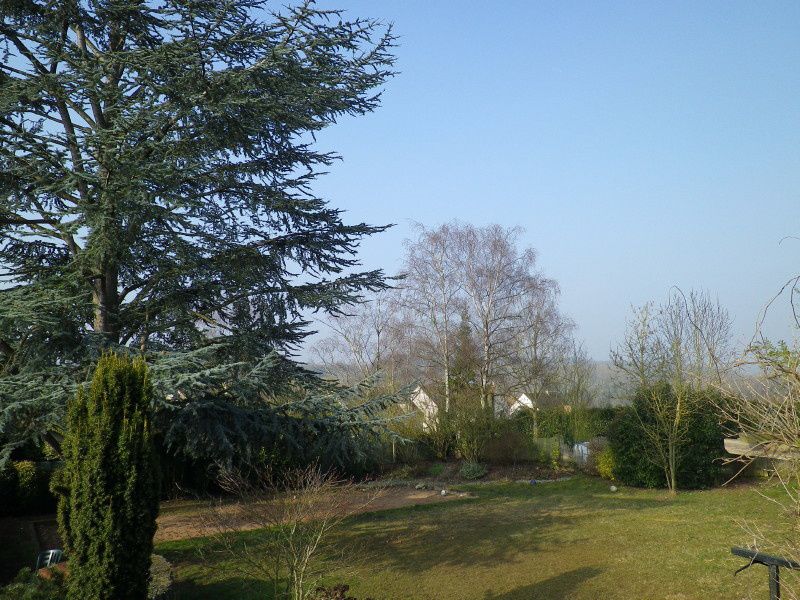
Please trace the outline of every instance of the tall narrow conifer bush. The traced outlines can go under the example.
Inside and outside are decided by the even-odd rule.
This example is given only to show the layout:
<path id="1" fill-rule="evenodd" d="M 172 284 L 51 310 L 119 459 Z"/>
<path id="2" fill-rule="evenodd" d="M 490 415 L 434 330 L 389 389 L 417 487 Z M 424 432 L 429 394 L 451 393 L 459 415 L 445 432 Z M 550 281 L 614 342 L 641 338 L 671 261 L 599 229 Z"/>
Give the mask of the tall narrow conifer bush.
<path id="1" fill-rule="evenodd" d="M 81 389 L 68 407 L 67 430 L 63 446 L 65 465 L 60 478 L 59 525 L 69 559 L 68 596 L 69 600 L 141 600 L 147 597 L 148 577 L 158 509 L 159 487 L 156 459 L 151 437 L 150 385 L 145 362 L 107 352 L 100 358 L 88 390 Z"/>

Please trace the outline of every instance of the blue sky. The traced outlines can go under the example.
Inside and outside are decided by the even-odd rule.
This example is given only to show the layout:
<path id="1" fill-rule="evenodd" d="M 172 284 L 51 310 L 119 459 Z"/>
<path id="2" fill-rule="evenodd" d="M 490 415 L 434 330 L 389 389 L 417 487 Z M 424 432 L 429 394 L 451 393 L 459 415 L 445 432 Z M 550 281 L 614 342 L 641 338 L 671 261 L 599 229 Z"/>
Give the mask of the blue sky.
<path id="1" fill-rule="evenodd" d="M 342 121 L 319 137 L 321 147 L 341 152 L 344 160 L 317 182 L 316 191 L 347 212 L 348 220 L 398 224 L 394 229 L 362 244 L 363 264 L 397 271 L 412 221 L 435 225 L 455 218 L 477 224 L 498 223 L 525 227 L 525 242 L 538 250 L 542 269 L 562 285 L 562 309 L 576 321 L 590 355 L 603 361 L 623 332 L 630 305 L 665 298 L 672 286 L 703 288 L 716 295 L 734 316 L 736 339 L 743 343 L 752 335 L 759 312 L 786 279 L 800 271 L 800 240 L 782 238 L 800 233 L 800 2 L 689 2 L 681 3 L 384 1 L 326 0 L 321 5 L 344 8 L 350 16 L 374 16 L 393 22 L 401 40 L 397 50 L 399 75 L 388 84 L 381 109 L 367 117 Z M 768 335 L 792 338 L 785 302 L 767 323 Z"/>

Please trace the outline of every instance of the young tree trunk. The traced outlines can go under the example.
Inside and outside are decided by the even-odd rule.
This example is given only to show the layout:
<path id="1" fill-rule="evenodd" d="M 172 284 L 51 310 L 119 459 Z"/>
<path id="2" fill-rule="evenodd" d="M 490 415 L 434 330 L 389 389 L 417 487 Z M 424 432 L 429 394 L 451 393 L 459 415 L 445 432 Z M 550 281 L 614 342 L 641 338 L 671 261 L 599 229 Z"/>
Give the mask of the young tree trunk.
<path id="1" fill-rule="evenodd" d="M 669 439 L 668 456 L 668 477 L 667 481 L 670 494 L 675 496 L 677 493 L 677 451 L 675 439 Z"/>

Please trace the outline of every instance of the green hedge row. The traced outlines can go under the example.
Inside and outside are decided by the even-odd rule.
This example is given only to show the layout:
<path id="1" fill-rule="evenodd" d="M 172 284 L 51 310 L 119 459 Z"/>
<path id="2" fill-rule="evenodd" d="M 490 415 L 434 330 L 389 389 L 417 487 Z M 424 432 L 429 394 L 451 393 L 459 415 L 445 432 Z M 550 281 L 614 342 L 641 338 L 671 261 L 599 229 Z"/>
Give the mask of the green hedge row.
<path id="1" fill-rule="evenodd" d="M 513 418 L 520 423 L 520 427 L 533 437 L 546 438 L 558 438 L 567 445 L 587 441 L 593 438 L 607 435 L 610 425 L 621 410 L 617 408 L 576 407 L 566 412 L 562 406 L 542 408 L 536 411 L 522 411 Z"/>
<path id="2" fill-rule="evenodd" d="M 53 512 L 56 504 L 55 498 L 49 488 L 50 480 L 55 467 L 55 463 L 39 463 L 32 461 L 24 460 L 9 462 L 0 472 L 0 516 L 4 516 Z"/>

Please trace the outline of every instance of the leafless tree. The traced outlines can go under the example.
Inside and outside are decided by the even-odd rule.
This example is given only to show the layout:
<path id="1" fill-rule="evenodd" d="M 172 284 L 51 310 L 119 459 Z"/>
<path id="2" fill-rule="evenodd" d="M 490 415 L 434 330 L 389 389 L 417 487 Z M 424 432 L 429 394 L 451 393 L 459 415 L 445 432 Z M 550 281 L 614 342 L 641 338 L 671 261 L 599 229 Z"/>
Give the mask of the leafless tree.
<path id="1" fill-rule="evenodd" d="M 706 293 L 693 291 L 687 296 L 678 290 L 672 293 L 666 302 L 658 306 L 649 303 L 635 310 L 622 343 L 611 354 L 612 362 L 639 389 L 640 401 L 645 403 L 647 418 L 640 412 L 638 403 L 633 404 L 651 452 L 650 458 L 664 469 L 669 489 L 674 494 L 677 490 L 677 469 L 686 439 L 689 417 L 696 409 L 693 391 L 722 381 L 722 373 L 728 368 L 732 354 L 730 347 L 731 320 L 727 312 Z"/>
<path id="2" fill-rule="evenodd" d="M 384 387 L 393 392 L 398 388 L 396 377 L 403 364 L 403 327 L 399 320 L 397 291 L 388 289 L 369 296 L 361 303 L 353 307 L 348 312 L 320 321 L 330 330 L 330 334 L 315 344 L 312 351 L 326 373 L 346 385 L 354 385 L 379 373 L 384 377 Z"/>
<path id="3" fill-rule="evenodd" d="M 594 394 L 594 383 L 595 366 L 583 347 L 573 340 L 568 340 L 569 344 L 562 356 L 558 371 L 558 382 L 560 390 L 560 395 L 568 405 L 574 408 L 582 408 L 588 406 Z"/>
<path id="4" fill-rule="evenodd" d="M 558 387 L 565 374 L 565 369 L 571 358 L 575 343 L 572 338 L 574 323 L 560 312 L 557 301 L 559 291 L 555 282 L 544 281 L 542 286 L 533 289 L 522 298 L 519 318 L 520 326 L 514 338 L 514 352 L 506 363 L 509 377 L 515 391 L 524 391 L 539 405 Z"/>
<path id="5" fill-rule="evenodd" d="M 444 411 L 449 412 L 451 400 L 451 369 L 453 350 L 453 338 L 457 324 L 463 280 L 458 270 L 460 264 L 456 254 L 458 250 L 454 243 L 458 224 L 445 224 L 435 229 L 430 229 L 418 224 L 416 228 L 417 236 L 415 240 L 406 242 L 406 252 L 402 288 L 402 300 L 413 321 L 416 332 L 415 347 L 422 362 L 440 371 L 444 394 Z"/>
<path id="6" fill-rule="evenodd" d="M 732 365 L 731 332 L 732 321 L 727 311 L 705 291 L 691 291 L 687 297 L 679 290 L 675 290 L 665 303 L 657 306 L 652 302 L 634 309 L 623 341 L 610 355 L 615 367 L 628 376 L 634 385 L 648 385 L 662 380 L 680 387 L 687 385 L 698 387 L 721 382 L 723 373 Z"/>
<path id="7" fill-rule="evenodd" d="M 541 294 L 543 289 L 556 285 L 536 271 L 536 253 L 531 247 L 520 250 L 518 243 L 522 230 L 518 228 L 505 228 L 495 224 L 480 228 L 469 225 L 458 227 L 456 239 L 458 266 L 457 271 L 462 278 L 464 291 L 472 324 L 478 338 L 481 351 L 479 378 L 481 405 L 486 408 L 503 374 L 503 367 L 514 354 L 516 341 L 536 321 L 523 318 L 528 300 Z"/>
<path id="8" fill-rule="evenodd" d="M 276 599 L 307 600 L 324 574 L 320 557 L 326 551 L 331 532 L 347 517 L 362 510 L 379 492 L 357 493 L 354 485 L 312 465 L 274 478 L 270 472 L 257 470 L 244 475 L 239 471 L 222 470 L 219 476 L 219 486 L 234 498 L 232 502 L 219 500 L 212 503 L 205 515 L 204 529 L 209 532 L 209 542 L 203 551 L 209 558 L 219 558 L 226 561 L 226 568 L 238 571 L 244 578 L 272 581 Z M 258 543 L 251 547 L 242 541 L 241 532 L 244 528 L 258 530 Z"/>
<path id="9" fill-rule="evenodd" d="M 734 375 L 726 378 L 720 387 L 721 395 L 720 408 L 725 422 L 729 424 L 729 436 L 738 438 L 738 448 L 730 448 L 739 454 L 735 460 L 740 463 L 741 471 L 756 459 L 768 466 L 771 478 L 779 483 L 783 491 L 782 495 L 766 494 L 757 489 L 766 502 L 778 504 L 782 510 L 782 522 L 770 522 L 767 528 L 752 519 L 740 523 L 752 546 L 761 551 L 800 562 L 800 346 L 796 339 L 792 342 L 773 342 L 764 336 L 762 326 L 768 314 L 782 298 L 787 300 L 795 332 L 800 326 L 800 312 L 796 303 L 800 292 L 800 276 L 790 278 L 767 304 L 759 318 L 754 336 L 737 364 L 740 368 Z M 796 571 L 782 570 L 781 585 L 782 597 L 800 599 L 800 578 Z"/>

